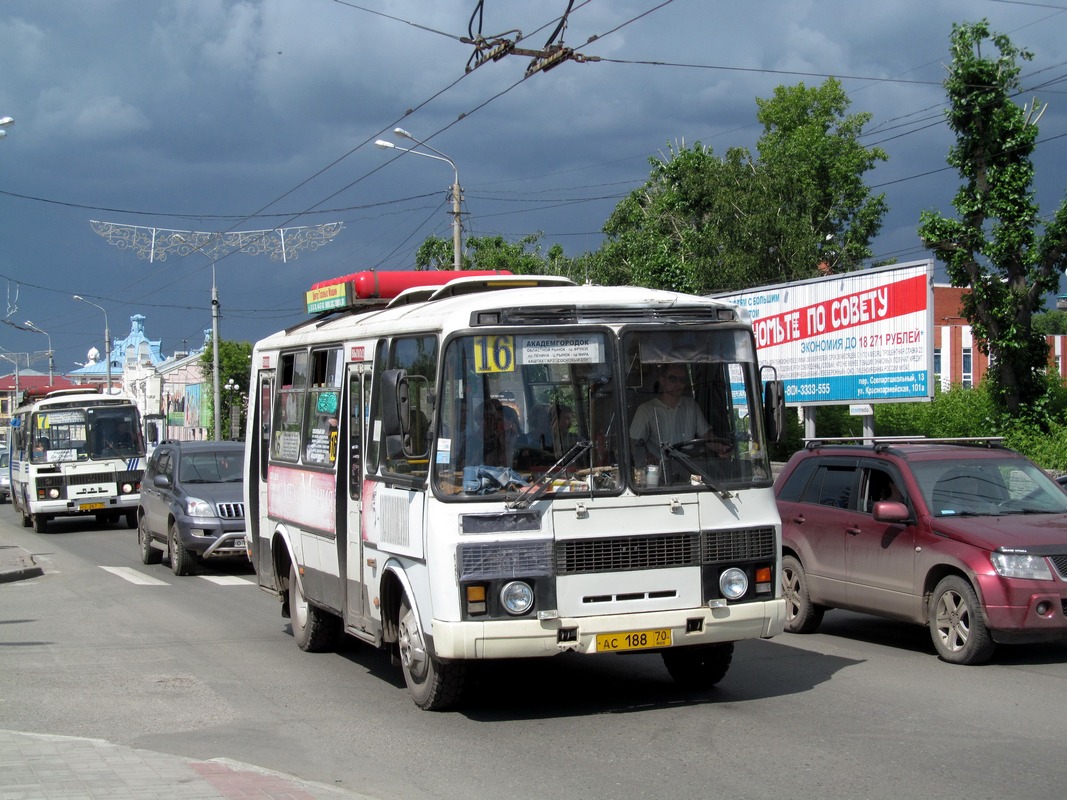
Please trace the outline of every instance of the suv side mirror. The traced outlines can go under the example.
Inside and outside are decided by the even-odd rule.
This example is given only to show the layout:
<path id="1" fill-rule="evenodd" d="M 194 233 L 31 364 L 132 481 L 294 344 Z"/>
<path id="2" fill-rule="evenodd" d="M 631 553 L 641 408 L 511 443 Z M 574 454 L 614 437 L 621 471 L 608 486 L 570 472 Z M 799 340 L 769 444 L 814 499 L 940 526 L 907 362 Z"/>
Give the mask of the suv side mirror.
<path id="1" fill-rule="evenodd" d="M 876 521 L 891 523 L 906 523 L 910 518 L 910 514 L 907 507 L 904 503 L 896 501 L 880 501 L 874 503 L 873 510 L 873 516 Z"/>
<path id="2" fill-rule="evenodd" d="M 171 485 L 169 478 L 165 475 L 160 474 L 155 476 L 152 481 L 154 486 L 161 489 L 169 489 Z"/>

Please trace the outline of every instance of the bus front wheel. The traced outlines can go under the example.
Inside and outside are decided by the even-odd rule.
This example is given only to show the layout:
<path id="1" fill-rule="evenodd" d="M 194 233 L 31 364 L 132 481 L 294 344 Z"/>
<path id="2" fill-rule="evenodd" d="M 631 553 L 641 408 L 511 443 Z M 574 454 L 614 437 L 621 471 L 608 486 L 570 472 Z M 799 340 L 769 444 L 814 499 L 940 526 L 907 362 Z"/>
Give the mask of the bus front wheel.
<path id="1" fill-rule="evenodd" d="M 662 656 L 665 665 L 672 678 L 681 686 L 692 689 L 710 688 L 720 682 L 725 676 L 731 664 L 734 647 L 733 642 L 722 644 L 680 647 L 664 650 Z"/>
<path id="2" fill-rule="evenodd" d="M 47 531 L 49 520 L 49 516 L 42 514 L 34 514 L 32 517 L 32 522 L 35 533 L 43 533 Z"/>
<path id="3" fill-rule="evenodd" d="M 444 710 L 455 704 L 462 693 L 465 676 L 465 665 L 461 663 L 448 663 L 440 661 L 428 652 L 418 619 L 405 596 L 400 605 L 398 625 L 398 645 L 401 665 L 407 687 L 416 705 L 425 710 Z"/>

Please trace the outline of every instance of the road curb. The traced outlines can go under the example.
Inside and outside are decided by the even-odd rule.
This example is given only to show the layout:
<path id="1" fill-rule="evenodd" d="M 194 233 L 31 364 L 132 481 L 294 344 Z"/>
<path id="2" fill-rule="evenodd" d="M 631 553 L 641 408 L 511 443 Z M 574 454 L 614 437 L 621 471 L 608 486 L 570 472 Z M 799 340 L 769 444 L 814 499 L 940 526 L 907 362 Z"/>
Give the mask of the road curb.
<path id="1" fill-rule="evenodd" d="M 20 547 L 11 545 L 0 545 L 0 583 L 6 583 L 43 576 L 43 569 L 35 563 L 32 555 Z"/>

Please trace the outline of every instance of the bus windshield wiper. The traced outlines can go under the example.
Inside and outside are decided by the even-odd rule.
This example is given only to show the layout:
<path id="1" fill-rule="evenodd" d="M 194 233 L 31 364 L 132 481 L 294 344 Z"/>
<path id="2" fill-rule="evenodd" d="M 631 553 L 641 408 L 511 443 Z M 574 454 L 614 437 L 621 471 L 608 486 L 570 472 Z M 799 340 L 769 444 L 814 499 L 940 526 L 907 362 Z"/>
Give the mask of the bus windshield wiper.
<path id="1" fill-rule="evenodd" d="M 552 481 L 570 465 L 589 450 L 592 446 L 592 442 L 588 440 L 583 440 L 575 443 L 570 449 L 519 496 L 507 502 L 506 506 L 510 509 L 525 509 L 538 500 L 545 494 Z"/>
<path id="2" fill-rule="evenodd" d="M 693 474 L 699 475 L 703 484 L 712 491 L 717 493 L 724 499 L 733 496 L 729 491 L 723 490 L 716 486 L 714 480 L 706 469 L 697 464 L 694 460 L 675 445 L 664 443 L 662 449 L 664 456 L 664 460 L 673 459 L 677 461 L 689 470 Z M 704 440 L 693 440 L 699 442 Z"/>

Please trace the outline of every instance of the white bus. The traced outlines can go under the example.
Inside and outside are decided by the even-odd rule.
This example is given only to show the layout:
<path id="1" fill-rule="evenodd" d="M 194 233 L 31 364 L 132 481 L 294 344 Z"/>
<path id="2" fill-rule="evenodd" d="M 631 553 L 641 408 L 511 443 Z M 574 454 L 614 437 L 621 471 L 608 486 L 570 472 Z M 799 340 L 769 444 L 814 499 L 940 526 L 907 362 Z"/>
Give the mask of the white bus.
<path id="1" fill-rule="evenodd" d="M 639 288 L 578 286 L 563 278 L 455 273 L 366 273 L 316 284 L 307 295 L 309 311 L 327 308 L 308 321 L 259 341 L 253 351 L 246 492 L 249 549 L 262 588 L 278 597 L 300 649 L 329 650 L 343 633 L 393 652 L 417 706 L 444 709 L 460 698 L 467 661 L 485 659 L 647 651 L 661 654 L 667 670 L 679 683 L 712 686 L 726 674 L 737 640 L 772 637 L 783 630 L 785 610 L 780 588 L 780 529 L 766 440 L 781 415 L 781 384 L 769 381 L 765 403 L 751 325 L 744 311 L 714 299 Z M 704 429 L 668 442 L 669 414 L 654 416 L 663 441 L 632 422 L 644 403 L 668 405 L 667 390 Z M 659 379 L 669 369 L 677 387 Z M 763 409 L 777 413 L 769 425 Z"/>
<path id="2" fill-rule="evenodd" d="M 65 389 L 27 396 L 12 416 L 11 443 L 11 499 L 25 527 L 33 526 L 36 532 L 44 532 L 53 517 L 91 515 L 100 523 L 113 523 L 123 516 L 130 528 L 136 527 L 136 513 L 144 464 L 145 451 L 138 410 L 129 398 L 104 394 L 87 389 Z"/>

